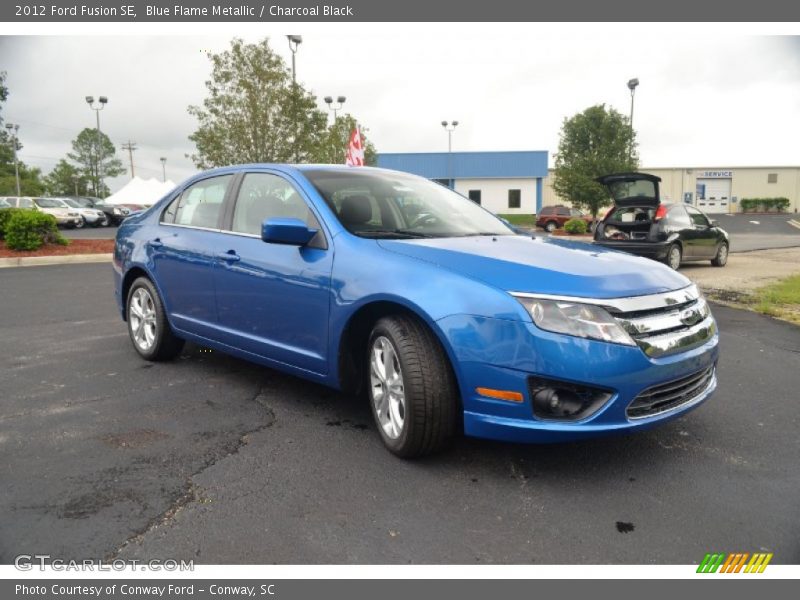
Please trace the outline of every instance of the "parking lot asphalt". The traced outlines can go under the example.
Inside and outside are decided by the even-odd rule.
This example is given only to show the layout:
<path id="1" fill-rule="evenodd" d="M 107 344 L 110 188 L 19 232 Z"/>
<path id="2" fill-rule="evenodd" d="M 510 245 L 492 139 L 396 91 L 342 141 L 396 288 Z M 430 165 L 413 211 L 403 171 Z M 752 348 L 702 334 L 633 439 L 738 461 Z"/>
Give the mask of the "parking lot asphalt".
<path id="1" fill-rule="evenodd" d="M 117 227 L 111 226 L 106 227 L 83 227 L 79 229 L 71 229 L 65 228 L 61 230 L 62 234 L 65 237 L 69 239 L 113 239 L 116 237 Z"/>
<path id="2" fill-rule="evenodd" d="M 713 306 L 722 332 L 718 390 L 714 397 L 695 411 L 659 429 L 637 435 L 578 443 L 538 446 L 462 439 L 446 454 L 408 463 L 383 450 L 366 405 L 329 389 L 191 345 L 175 362 L 150 365 L 135 355 L 114 305 L 110 267 L 104 263 L 1 270 L 0 288 L 0 563 L 10 563 L 17 554 L 47 553 L 56 558 L 181 558 L 202 563 L 698 563 L 707 551 L 774 551 L 776 563 L 800 563 L 799 384 L 800 328 L 751 313 Z"/>

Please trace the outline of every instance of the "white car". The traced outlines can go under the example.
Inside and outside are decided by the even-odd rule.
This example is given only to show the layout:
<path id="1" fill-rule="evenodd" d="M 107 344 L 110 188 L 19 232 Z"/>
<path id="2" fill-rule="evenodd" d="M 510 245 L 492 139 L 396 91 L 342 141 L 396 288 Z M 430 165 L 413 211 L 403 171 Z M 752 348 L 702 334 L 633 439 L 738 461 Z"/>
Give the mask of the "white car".
<path id="1" fill-rule="evenodd" d="M 72 228 L 83 226 L 84 221 L 80 214 L 74 209 L 69 206 L 62 200 L 54 198 L 30 197 L 4 197 L 11 207 L 24 208 L 40 211 L 55 217 L 58 225 Z"/>
<path id="2" fill-rule="evenodd" d="M 99 209 L 83 206 L 78 202 L 70 198 L 56 198 L 64 203 L 70 208 L 79 213 L 84 222 L 76 226 L 81 227 L 85 224 L 94 227 L 104 226 L 108 224 L 108 219 L 105 213 Z"/>

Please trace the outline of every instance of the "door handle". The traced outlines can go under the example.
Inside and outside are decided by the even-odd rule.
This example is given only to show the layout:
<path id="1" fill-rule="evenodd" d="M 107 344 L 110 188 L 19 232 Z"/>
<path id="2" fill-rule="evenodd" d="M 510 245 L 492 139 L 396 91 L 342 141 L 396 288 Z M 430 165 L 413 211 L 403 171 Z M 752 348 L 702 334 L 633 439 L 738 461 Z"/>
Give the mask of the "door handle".
<path id="1" fill-rule="evenodd" d="M 161 238 L 157 238 L 148 242 L 148 245 L 153 248 L 159 248 L 163 246 L 163 242 L 159 239 Z"/>
<path id="2" fill-rule="evenodd" d="M 217 255 L 217 258 L 227 262 L 238 262 L 242 258 L 237 254 L 235 250 L 229 250 L 229 251 Z"/>

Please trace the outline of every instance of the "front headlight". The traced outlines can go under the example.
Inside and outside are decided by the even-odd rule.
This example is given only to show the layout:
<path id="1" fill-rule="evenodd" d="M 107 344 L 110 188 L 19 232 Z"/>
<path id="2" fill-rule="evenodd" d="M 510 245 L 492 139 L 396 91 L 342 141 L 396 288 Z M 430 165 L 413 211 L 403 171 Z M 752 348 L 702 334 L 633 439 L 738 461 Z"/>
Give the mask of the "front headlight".
<path id="1" fill-rule="evenodd" d="M 585 338 L 632 346 L 636 345 L 630 336 L 616 320 L 604 309 L 598 306 L 576 302 L 514 296 L 526 309 L 536 326 L 544 330 Z"/>
<path id="2" fill-rule="evenodd" d="M 122 214 L 122 213 L 121 209 L 117 208 L 114 208 L 113 211 L 113 213 L 117 215 Z"/>

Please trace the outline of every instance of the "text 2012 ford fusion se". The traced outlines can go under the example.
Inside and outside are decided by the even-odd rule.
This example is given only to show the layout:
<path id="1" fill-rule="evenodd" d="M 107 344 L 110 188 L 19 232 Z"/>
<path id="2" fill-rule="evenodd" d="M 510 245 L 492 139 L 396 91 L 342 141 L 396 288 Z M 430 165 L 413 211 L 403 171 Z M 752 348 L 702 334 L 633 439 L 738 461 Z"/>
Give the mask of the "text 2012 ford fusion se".
<path id="1" fill-rule="evenodd" d="M 440 450 L 457 433 L 513 441 L 549 442 L 644 429 L 682 414 L 705 400 L 716 389 L 717 326 L 702 295 L 684 276 L 646 259 L 586 244 L 521 236 L 480 206 L 438 184 L 404 173 L 361 167 L 250 165 L 213 170 L 191 178 L 149 210 L 126 219 L 118 232 L 114 257 L 116 298 L 136 351 L 148 361 L 174 358 L 186 340 L 368 398 L 382 440 L 393 453 L 410 458 Z"/>

